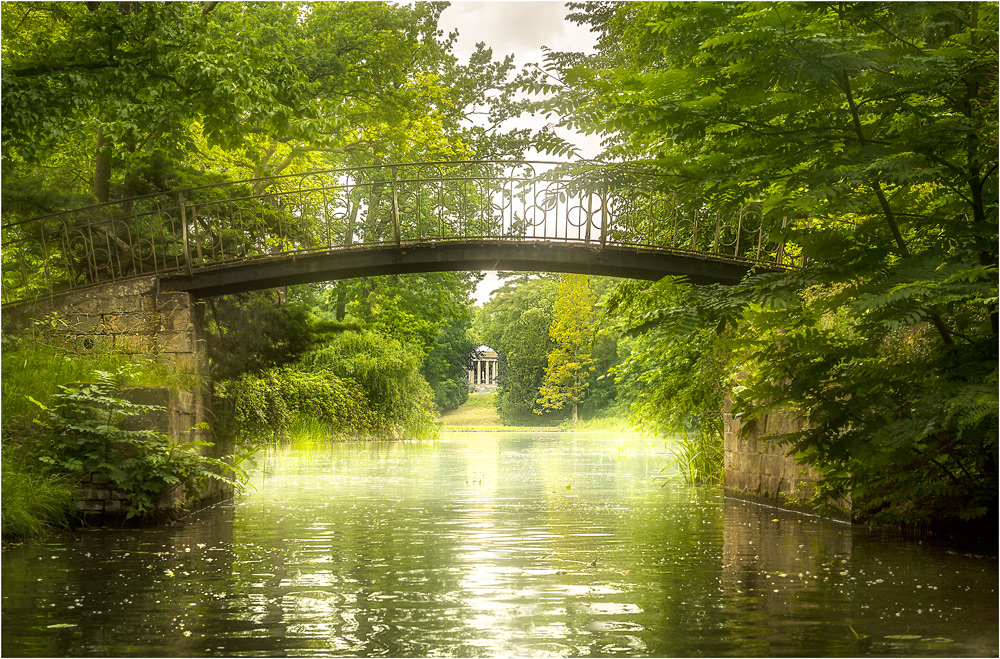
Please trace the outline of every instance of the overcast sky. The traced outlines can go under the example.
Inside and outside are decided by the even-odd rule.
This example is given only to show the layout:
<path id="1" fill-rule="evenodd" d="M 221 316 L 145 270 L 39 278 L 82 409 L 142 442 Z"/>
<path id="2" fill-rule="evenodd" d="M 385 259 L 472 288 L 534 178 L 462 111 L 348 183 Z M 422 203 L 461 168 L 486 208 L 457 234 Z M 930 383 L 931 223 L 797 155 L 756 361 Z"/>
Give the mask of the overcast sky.
<path id="1" fill-rule="evenodd" d="M 567 10 L 563 2 L 541 1 L 491 1 L 457 0 L 443 12 L 439 25 L 447 33 L 455 29 L 460 32 L 455 54 L 464 59 L 474 52 L 476 43 L 482 41 L 493 48 L 495 56 L 501 56 L 511 53 L 515 54 L 517 65 L 540 60 L 543 44 L 554 50 L 591 50 L 594 40 L 593 36 L 586 28 L 564 21 Z"/>
<path id="2" fill-rule="evenodd" d="M 568 10 L 563 2 L 541 1 L 490 1 L 456 0 L 442 14 L 438 25 L 447 34 L 456 29 L 460 32 L 454 53 L 464 61 L 473 53 L 478 42 L 484 42 L 493 49 L 494 59 L 501 59 L 508 54 L 514 54 L 517 69 L 531 62 L 542 62 L 542 45 L 554 50 L 591 52 L 596 38 L 587 29 L 564 20 Z M 480 284 L 473 297 L 479 306 L 488 299 L 491 291 L 500 285 L 495 272 L 487 272 L 487 276 Z M 586 157 L 596 155 L 599 145 L 598 140 L 580 139 L 579 143 Z M 524 117 L 518 125 L 539 129 L 548 121 L 541 117 Z M 540 157 L 537 153 L 530 152 L 525 156 L 530 159 Z M 566 132 L 561 130 L 560 135 L 570 137 Z"/>

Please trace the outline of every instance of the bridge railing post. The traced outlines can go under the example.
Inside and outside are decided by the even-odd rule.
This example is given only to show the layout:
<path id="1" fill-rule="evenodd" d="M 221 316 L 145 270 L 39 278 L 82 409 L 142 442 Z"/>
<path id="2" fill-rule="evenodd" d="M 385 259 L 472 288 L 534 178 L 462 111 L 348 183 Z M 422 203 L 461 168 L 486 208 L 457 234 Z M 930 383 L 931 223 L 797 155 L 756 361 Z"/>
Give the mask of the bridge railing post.
<path id="1" fill-rule="evenodd" d="M 735 257 L 739 257 L 740 249 L 740 241 L 743 228 L 743 216 L 742 212 L 738 215 L 738 220 L 736 232 L 736 239 L 733 256 Z"/>
<path id="2" fill-rule="evenodd" d="M 781 240 L 776 250 L 775 263 L 781 265 L 784 259 L 785 241 L 785 235 L 784 233 L 788 223 L 788 216 L 783 216 L 781 228 L 782 230 Z"/>
<path id="3" fill-rule="evenodd" d="M 800 257 L 800 267 L 805 267 L 807 260 L 804 254 Z M 807 230 L 811 230 L 813 225 L 813 220 L 811 216 L 810 216 L 807 222 Z"/>
<path id="4" fill-rule="evenodd" d="M 719 241 L 721 225 L 721 215 L 720 211 L 716 210 L 715 215 L 716 215 L 715 230 L 712 253 L 718 255 L 719 253 Z"/>
<path id="5" fill-rule="evenodd" d="M 608 216 L 607 209 L 609 201 L 609 187 L 606 183 L 603 187 L 603 196 L 601 202 L 601 235 L 600 242 L 602 250 L 606 246 L 608 229 Z"/>
<path id="6" fill-rule="evenodd" d="M 764 245 L 763 241 L 764 229 L 764 221 L 762 210 L 759 218 L 758 231 L 758 241 L 755 258 L 756 261 L 762 261 L 762 250 Z"/>
<path id="7" fill-rule="evenodd" d="M 398 202 L 397 183 L 397 169 L 394 165 L 391 169 L 392 178 L 391 181 L 392 207 L 392 216 L 394 228 L 394 233 L 395 243 L 398 249 L 401 244 L 401 236 L 399 218 Z"/>
<path id="8" fill-rule="evenodd" d="M 189 240 L 187 216 L 183 192 L 178 192 L 178 199 L 180 210 L 181 219 L 182 245 L 183 254 L 188 274 L 193 274 L 193 268 Z"/>

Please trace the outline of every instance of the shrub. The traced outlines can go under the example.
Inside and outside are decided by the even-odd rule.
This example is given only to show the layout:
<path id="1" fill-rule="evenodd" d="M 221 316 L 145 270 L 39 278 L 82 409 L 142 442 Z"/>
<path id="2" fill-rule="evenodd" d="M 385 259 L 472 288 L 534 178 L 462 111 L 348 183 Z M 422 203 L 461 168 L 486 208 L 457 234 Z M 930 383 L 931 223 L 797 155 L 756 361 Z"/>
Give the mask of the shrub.
<path id="1" fill-rule="evenodd" d="M 367 331 L 340 333 L 324 346 L 306 354 L 301 363 L 303 368 L 313 370 L 328 369 L 340 377 L 354 380 L 363 387 L 371 407 L 377 414 L 373 428 L 377 434 L 395 436 L 424 436 L 435 432 L 434 420 L 436 416 L 432 389 L 420 372 L 422 354 L 417 348 L 388 337 Z"/>
<path id="2" fill-rule="evenodd" d="M 316 425 L 331 435 L 354 435 L 367 433 L 374 427 L 376 415 L 370 407 L 366 393 L 361 385 L 351 379 L 339 377 L 329 369 L 305 370 L 298 366 L 271 368 L 259 374 L 247 374 L 220 384 L 216 392 L 230 407 L 235 434 L 243 443 L 256 435 L 265 434 L 273 436 L 291 431 L 293 427 L 303 424 Z"/>
<path id="3" fill-rule="evenodd" d="M 148 429 L 128 430 L 127 425 L 136 417 L 163 410 L 161 406 L 136 404 L 121 396 L 121 374 L 96 371 L 96 382 L 72 386 L 60 386 L 60 392 L 54 396 L 55 405 L 51 407 L 35 401 L 42 411 L 44 420 L 38 422 L 47 430 L 38 448 L 38 458 L 51 473 L 73 475 L 81 479 L 90 474 L 101 474 L 108 477 L 115 488 L 121 491 L 131 503 L 128 518 L 155 511 L 162 497 L 179 488 L 190 498 L 196 496 L 208 480 L 220 480 L 232 483 L 223 475 L 235 470 L 223 461 L 200 454 L 200 447 L 213 445 L 205 441 L 172 442 L 167 435 Z"/>

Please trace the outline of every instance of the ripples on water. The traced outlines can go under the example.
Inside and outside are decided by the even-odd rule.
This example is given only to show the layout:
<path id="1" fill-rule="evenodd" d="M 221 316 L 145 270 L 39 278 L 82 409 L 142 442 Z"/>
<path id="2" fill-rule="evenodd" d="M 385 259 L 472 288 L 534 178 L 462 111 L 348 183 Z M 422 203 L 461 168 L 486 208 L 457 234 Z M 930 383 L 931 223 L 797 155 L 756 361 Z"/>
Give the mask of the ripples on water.
<path id="1" fill-rule="evenodd" d="M 252 481 L 257 490 L 165 529 L 84 532 L 80 539 L 29 543 L 3 552 L 3 656 L 166 656 L 243 655 L 460 656 L 977 655 L 997 656 L 997 560 L 952 554 L 911 543 L 880 543 L 847 526 L 724 499 L 718 489 L 686 488 L 677 480 L 655 480 L 665 462 L 657 442 L 619 436 L 468 434 L 433 442 L 313 444 L 267 454 Z"/>

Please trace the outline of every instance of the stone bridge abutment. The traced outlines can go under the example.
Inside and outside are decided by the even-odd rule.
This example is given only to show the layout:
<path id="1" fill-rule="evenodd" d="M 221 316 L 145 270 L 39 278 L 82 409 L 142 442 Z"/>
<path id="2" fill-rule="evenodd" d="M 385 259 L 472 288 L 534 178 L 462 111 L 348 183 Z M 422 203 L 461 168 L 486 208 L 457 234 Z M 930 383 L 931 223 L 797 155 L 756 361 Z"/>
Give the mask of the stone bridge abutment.
<path id="1" fill-rule="evenodd" d="M 164 410 L 130 421 L 130 425 L 141 425 L 168 435 L 173 442 L 197 440 L 217 443 L 211 427 L 214 420 L 208 386 L 207 354 L 203 337 L 203 306 L 188 292 L 160 291 L 155 275 L 72 289 L 33 301 L 5 307 L 0 316 L 4 335 L 33 334 L 74 354 L 113 352 L 138 359 L 153 357 L 170 369 L 192 376 L 197 385 L 190 391 L 169 387 L 135 387 L 124 390 L 121 395 L 137 403 L 159 405 Z M 127 501 L 108 485 L 108 478 L 95 473 L 84 484 L 76 508 L 87 515 L 100 517 L 106 513 L 116 516 L 127 510 Z M 211 481 L 194 502 L 194 508 L 230 495 L 229 489 Z M 220 457 L 231 452 L 226 446 L 202 448 L 204 454 Z M 185 493 L 177 492 L 160 504 L 170 509 Z"/>
<path id="2" fill-rule="evenodd" d="M 159 291 L 157 276 L 145 276 L 72 289 L 35 300 L 5 307 L 2 313 L 3 332 L 18 333 L 28 331 L 42 332 L 71 352 L 80 353 L 109 351 L 146 357 L 153 356 L 185 373 L 203 375 L 207 373 L 207 361 L 202 334 L 203 308 L 189 292 Z"/>

